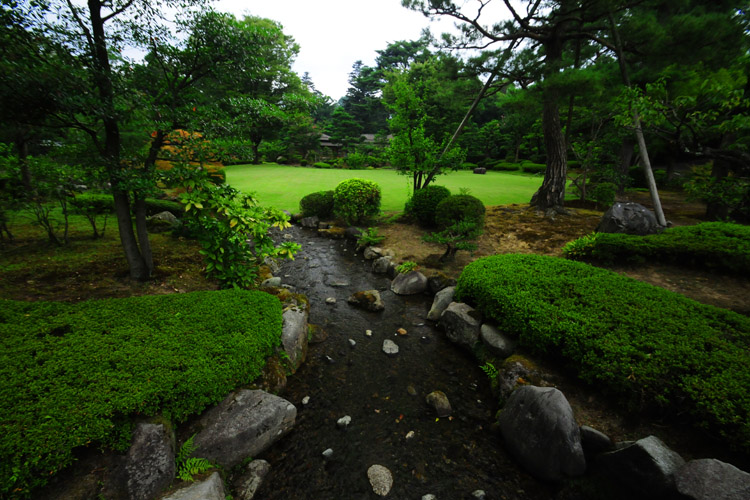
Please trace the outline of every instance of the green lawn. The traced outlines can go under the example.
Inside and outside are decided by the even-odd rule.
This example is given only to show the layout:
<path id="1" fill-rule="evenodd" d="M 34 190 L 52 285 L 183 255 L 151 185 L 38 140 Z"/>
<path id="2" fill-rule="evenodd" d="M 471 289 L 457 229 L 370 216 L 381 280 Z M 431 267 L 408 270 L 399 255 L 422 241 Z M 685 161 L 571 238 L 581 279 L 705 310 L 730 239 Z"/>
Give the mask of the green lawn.
<path id="1" fill-rule="evenodd" d="M 232 186 L 243 191 L 255 193 L 261 205 L 287 210 L 293 213 L 299 211 L 299 200 L 305 195 L 317 191 L 334 189 L 339 182 L 352 178 L 362 178 L 374 181 L 381 187 L 382 197 L 381 209 L 385 212 L 402 211 L 407 198 L 411 193 L 411 177 L 400 175 L 393 170 L 357 170 L 321 169 L 278 165 L 271 163 L 260 165 L 234 165 L 226 168 L 227 180 Z M 477 175 L 470 171 L 458 171 L 437 177 L 436 183 L 447 187 L 456 195 L 461 188 L 468 189 L 468 193 L 479 198 L 488 206 L 516 203 L 528 203 L 532 195 L 541 185 L 543 177 L 499 172 L 488 172 L 484 175 Z"/>

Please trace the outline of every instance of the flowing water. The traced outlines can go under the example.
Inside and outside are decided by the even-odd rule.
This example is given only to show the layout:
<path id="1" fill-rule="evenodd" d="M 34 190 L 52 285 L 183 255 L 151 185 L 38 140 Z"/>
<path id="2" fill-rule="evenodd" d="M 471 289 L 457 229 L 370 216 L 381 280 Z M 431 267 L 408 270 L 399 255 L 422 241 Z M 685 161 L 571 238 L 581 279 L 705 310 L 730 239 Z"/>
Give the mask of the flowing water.
<path id="1" fill-rule="evenodd" d="M 485 490 L 487 499 L 548 499 L 555 493 L 520 470 L 503 450 L 498 433 L 492 426 L 497 408 L 486 377 L 471 354 L 450 343 L 441 331 L 425 320 L 432 299 L 425 296 L 401 297 L 389 291 L 390 279 L 369 273 L 370 266 L 348 241 L 326 239 L 309 230 L 294 227 L 290 231 L 303 248 L 296 260 L 284 264 L 278 275 L 297 292 L 307 295 L 311 303 L 310 322 L 319 325 L 329 334 L 326 341 L 310 346 L 305 364 L 290 379 L 282 395 L 299 409 L 294 430 L 259 457 L 271 462 L 271 470 L 256 498 L 267 499 L 378 499 L 367 479 L 367 468 L 376 463 L 392 471 L 394 483 L 388 498 L 419 499 L 431 492 L 440 500 L 471 498 L 474 491 Z M 352 292 L 379 289 L 386 309 L 376 313 L 356 309 L 345 302 Z M 445 392 L 454 410 L 450 418 L 437 418 L 435 410 L 425 402 L 425 396 L 436 389 Z M 398 344 L 400 352 L 390 357 L 381 351 L 385 338 Z M 349 415 L 352 423 L 345 429 L 337 427 L 337 419 Z M 326 449 L 334 450 L 329 459 L 322 455 Z M 400 327 L 407 330 L 405 337 L 396 333 Z M 336 299 L 336 304 L 325 303 L 330 296 Z M 301 403 L 308 396 L 308 404 Z"/>

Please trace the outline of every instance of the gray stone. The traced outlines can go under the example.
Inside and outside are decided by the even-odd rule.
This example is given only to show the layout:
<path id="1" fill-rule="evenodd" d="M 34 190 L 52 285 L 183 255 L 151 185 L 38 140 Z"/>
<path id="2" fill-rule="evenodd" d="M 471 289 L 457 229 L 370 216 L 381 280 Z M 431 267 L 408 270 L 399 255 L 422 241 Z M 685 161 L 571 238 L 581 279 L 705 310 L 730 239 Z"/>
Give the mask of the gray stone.
<path id="1" fill-rule="evenodd" d="M 126 480 L 128 497 L 134 500 L 146 500 L 152 498 L 169 486 L 175 475 L 175 463 L 174 436 L 168 433 L 162 424 L 139 423 L 133 433 L 132 443 L 126 456 L 125 463 Z"/>
<path id="2" fill-rule="evenodd" d="M 218 472 L 214 472 L 209 478 L 203 481 L 197 481 L 193 484 L 187 487 L 180 489 L 165 497 L 161 500 L 225 500 L 226 494 L 223 482 Z"/>
<path id="3" fill-rule="evenodd" d="M 481 324 L 476 311 L 468 305 L 464 303 L 451 302 L 441 316 L 441 324 L 445 330 L 447 336 L 451 341 L 467 348 L 471 350 L 479 339 Z"/>
<path id="4" fill-rule="evenodd" d="M 291 308 L 283 312 L 282 333 L 281 338 L 283 349 L 288 356 L 293 369 L 296 370 L 302 363 L 306 356 L 308 345 L 308 313 L 306 309 Z"/>
<path id="5" fill-rule="evenodd" d="M 337 420 L 337 425 L 338 427 L 343 429 L 347 428 L 350 424 L 352 419 L 351 418 L 351 417 L 347 415 Z"/>
<path id="6" fill-rule="evenodd" d="M 647 498 L 661 498 L 670 494 L 674 489 L 674 477 L 677 472 L 685 463 L 681 456 L 669 448 L 655 436 L 649 436 L 617 450 L 599 455 L 597 461 L 611 479 L 621 487 L 630 491 L 635 495 Z"/>
<path id="7" fill-rule="evenodd" d="M 298 411 L 291 403 L 277 396 L 258 390 L 241 390 L 231 394 L 218 405 L 204 413 L 199 419 L 197 425 L 200 430 L 195 437 L 194 443 L 197 447 L 197 456 L 203 457 L 228 469 L 233 467 L 248 457 L 255 456 L 269 447 L 277 440 L 292 429 Z"/>
<path id="8" fill-rule="evenodd" d="M 312 217 L 307 217 L 303 218 L 299 221 L 300 225 L 307 228 L 317 228 L 320 222 L 319 218 L 316 216 L 310 216 Z"/>
<path id="9" fill-rule="evenodd" d="M 385 306 L 379 293 L 377 290 L 368 290 L 366 291 L 356 292 L 349 297 L 347 301 L 350 305 L 373 312 L 376 312 L 384 310 Z"/>
<path id="10" fill-rule="evenodd" d="M 423 496 L 421 500 L 437 500 L 437 497 L 433 494 L 427 494 Z"/>
<path id="11" fill-rule="evenodd" d="M 484 167 L 477 167 L 473 169 L 473 173 L 476 174 L 482 174 L 480 175 L 486 174 L 487 169 Z"/>
<path id="12" fill-rule="evenodd" d="M 581 444 L 579 428 L 575 421 L 571 407 L 562 392 L 554 388 L 543 388 L 525 385 L 514 392 L 500 414 L 499 427 L 505 443 L 511 454 L 515 456 L 523 467 L 539 480 L 558 481 L 567 476 L 578 476 L 583 474 L 587 468 Z"/>
<path id="13" fill-rule="evenodd" d="M 397 275 L 393 280 L 391 284 L 391 291 L 399 295 L 414 295 L 424 293 L 427 289 L 427 279 L 423 274 L 418 271 L 410 271 L 410 272 Z"/>
<path id="14" fill-rule="evenodd" d="M 486 500 L 486 492 L 483 490 L 474 490 L 476 491 L 472 492 L 472 497 L 476 498 L 478 500 Z"/>
<path id="15" fill-rule="evenodd" d="M 393 355 L 398 354 L 399 350 L 399 346 L 389 339 L 385 339 L 383 343 L 382 348 L 383 352 L 389 355 Z"/>
<path id="16" fill-rule="evenodd" d="M 264 258 L 264 264 L 269 267 L 269 268 L 274 275 L 280 271 L 280 267 L 277 261 L 273 258 L 269 256 L 268 256 Z"/>
<path id="17" fill-rule="evenodd" d="M 171 230 L 180 226 L 181 222 L 175 215 L 168 211 L 163 211 L 147 218 L 146 221 L 148 232 L 157 233 Z"/>
<path id="18" fill-rule="evenodd" d="M 498 390 L 501 401 L 506 400 L 519 387 L 525 385 L 529 382 L 536 384 L 541 381 L 541 374 L 535 370 L 534 366 L 527 358 L 519 357 L 505 361 L 498 371 L 498 375 L 496 379 L 498 383 Z"/>
<path id="19" fill-rule="evenodd" d="M 581 439 L 581 443 L 585 454 L 587 458 L 596 456 L 602 453 L 613 451 L 615 448 L 613 441 L 605 434 L 591 427 L 585 425 L 580 427 Z"/>
<path id="20" fill-rule="evenodd" d="M 449 416 L 452 412 L 452 408 L 448 399 L 444 392 L 440 391 L 433 391 L 426 396 L 426 402 L 432 406 L 435 410 L 438 417 L 445 417 Z"/>
<path id="21" fill-rule="evenodd" d="M 333 449 L 329 448 L 325 450 L 324 450 L 322 454 L 323 457 L 327 459 L 329 459 L 333 456 L 334 452 Z"/>
<path id="22" fill-rule="evenodd" d="M 328 299 L 327 297 L 325 303 L 331 305 L 336 304 L 336 298 L 332 297 L 329 297 Z"/>
<path id="23" fill-rule="evenodd" d="M 645 235 L 657 233 L 663 229 L 657 222 L 655 215 L 645 207 L 637 203 L 627 202 L 628 203 L 616 202 L 604 215 L 596 229 L 596 232 L 611 233 L 621 233 L 637 235 Z"/>
<path id="24" fill-rule="evenodd" d="M 445 288 L 456 285 L 456 280 L 442 273 L 437 273 L 428 277 L 428 288 L 430 293 L 434 295 Z"/>
<path id="25" fill-rule="evenodd" d="M 347 239 L 354 240 L 356 241 L 365 231 L 362 229 L 357 227 L 351 226 L 346 228 L 345 232 L 345 236 Z"/>
<path id="26" fill-rule="evenodd" d="M 374 493 L 380 496 L 387 496 L 391 489 L 393 484 L 393 478 L 391 472 L 385 467 L 381 465 L 373 465 L 368 469 L 367 474 L 368 478 Z"/>
<path id="27" fill-rule="evenodd" d="M 731 465 L 715 459 L 700 459 L 690 461 L 677 472 L 675 478 L 676 486 L 679 493 L 693 500 L 745 500 L 750 499 L 750 474 Z"/>
<path id="28" fill-rule="evenodd" d="M 506 358 L 512 355 L 516 348 L 516 342 L 512 339 L 498 330 L 494 326 L 487 324 L 482 324 L 480 331 L 480 337 L 483 343 L 492 354 L 502 358 Z"/>
<path id="29" fill-rule="evenodd" d="M 366 260 L 373 260 L 383 256 L 383 252 L 381 248 L 377 247 L 367 247 L 364 251 L 363 255 Z"/>
<path id="30" fill-rule="evenodd" d="M 265 280 L 261 283 L 261 287 L 263 288 L 268 287 L 280 287 L 282 283 L 282 281 L 280 277 L 272 277 Z"/>
<path id="31" fill-rule="evenodd" d="M 386 256 L 385 257 L 381 257 L 374 260 L 372 266 L 372 272 L 376 274 L 388 274 L 390 270 L 394 265 L 392 261 L 392 257 Z"/>
<path id="32" fill-rule="evenodd" d="M 430 310 L 427 316 L 427 319 L 433 321 L 438 321 L 445 310 L 453 301 L 455 293 L 455 286 L 451 286 L 438 291 L 435 296 Z"/>
<path id="33" fill-rule="evenodd" d="M 248 464 L 246 472 L 243 475 L 239 482 L 239 487 L 236 489 L 234 498 L 238 500 L 252 500 L 257 492 L 266 476 L 270 470 L 270 465 L 266 460 L 254 460 Z"/>

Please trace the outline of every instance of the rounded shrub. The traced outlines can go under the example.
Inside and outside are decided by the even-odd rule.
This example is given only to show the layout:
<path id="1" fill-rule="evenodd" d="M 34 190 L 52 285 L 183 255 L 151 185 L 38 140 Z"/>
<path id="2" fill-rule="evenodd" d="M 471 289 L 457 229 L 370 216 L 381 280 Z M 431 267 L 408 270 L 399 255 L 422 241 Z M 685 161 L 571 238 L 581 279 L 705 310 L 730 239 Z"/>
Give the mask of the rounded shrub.
<path id="1" fill-rule="evenodd" d="M 348 224 L 356 224 L 380 213 L 381 195 L 380 187 L 374 182 L 368 180 L 355 178 L 343 181 L 336 186 L 334 193 L 334 213 Z"/>
<path id="2" fill-rule="evenodd" d="M 415 191 L 411 199 L 408 204 L 408 212 L 415 216 L 420 225 L 430 227 L 435 226 L 435 217 L 437 205 L 444 199 L 451 195 L 450 190 L 443 186 L 434 185 L 430 185 L 421 189 Z"/>
<path id="3" fill-rule="evenodd" d="M 610 206 L 614 203 L 616 195 L 617 187 L 614 183 L 608 182 L 605 182 L 595 185 L 591 192 L 591 196 L 600 206 Z"/>
<path id="4" fill-rule="evenodd" d="M 465 194 L 447 196 L 436 206 L 435 219 L 436 225 L 441 228 L 446 228 L 460 222 L 470 222 L 482 224 L 484 220 L 485 211 L 485 207 L 481 200 L 471 195 Z"/>
<path id="5" fill-rule="evenodd" d="M 334 191 L 329 190 L 327 191 L 321 191 L 312 193 L 307 195 L 300 200 L 300 209 L 304 217 L 317 216 L 321 218 L 331 217 L 333 215 L 334 201 Z"/>
<path id="6" fill-rule="evenodd" d="M 326 169 L 331 168 L 331 165 L 329 163 L 323 162 L 317 162 L 312 165 L 316 168 L 322 168 Z"/>

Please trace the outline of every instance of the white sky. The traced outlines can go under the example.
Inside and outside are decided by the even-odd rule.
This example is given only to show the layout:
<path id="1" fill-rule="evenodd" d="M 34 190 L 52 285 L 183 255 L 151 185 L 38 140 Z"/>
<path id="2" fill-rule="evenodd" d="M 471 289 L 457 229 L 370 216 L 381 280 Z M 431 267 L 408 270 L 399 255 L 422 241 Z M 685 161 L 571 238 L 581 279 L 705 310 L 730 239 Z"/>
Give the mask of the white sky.
<path id="1" fill-rule="evenodd" d="M 432 23 L 420 13 L 402 7 L 400 0 L 218 0 L 212 5 L 219 11 L 232 13 L 237 17 L 247 14 L 272 19 L 282 24 L 284 33 L 293 37 L 301 48 L 293 68 L 301 77 L 307 71 L 318 90 L 336 100 L 344 96 L 348 87 L 348 76 L 355 61 L 360 60 L 366 65 L 372 66 L 377 55 L 375 51 L 385 49 L 390 42 L 418 39 L 423 28 L 430 26 L 435 37 L 453 27 L 452 21 L 444 19 Z"/>

